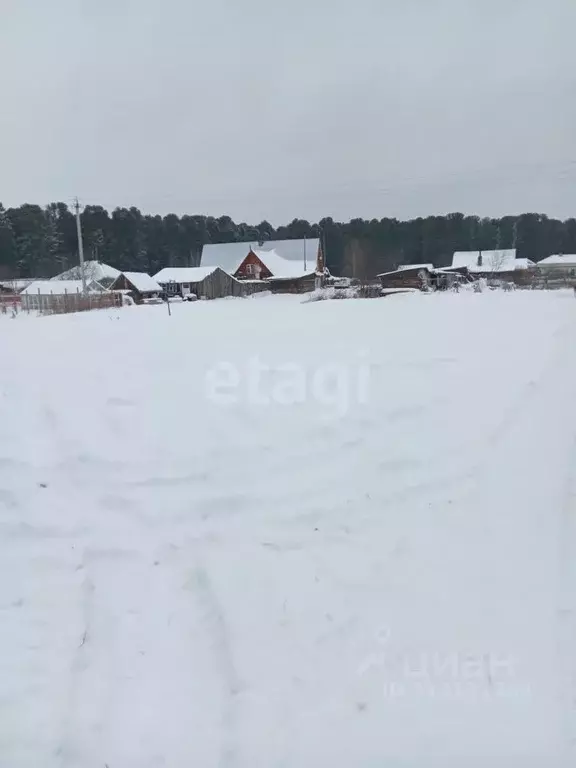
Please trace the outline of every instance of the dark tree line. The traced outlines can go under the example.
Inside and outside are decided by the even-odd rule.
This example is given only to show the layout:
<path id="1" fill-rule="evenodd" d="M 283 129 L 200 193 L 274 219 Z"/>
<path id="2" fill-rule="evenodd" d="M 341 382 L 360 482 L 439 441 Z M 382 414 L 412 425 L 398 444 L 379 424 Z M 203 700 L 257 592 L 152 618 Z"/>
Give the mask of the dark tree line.
<path id="1" fill-rule="evenodd" d="M 439 266 L 449 264 L 454 250 L 481 250 L 516 247 L 519 255 L 536 261 L 552 253 L 576 253 L 576 218 L 563 221 L 532 213 L 500 218 L 482 218 L 455 213 L 403 221 L 391 218 L 365 220 L 357 218 L 343 224 L 326 217 L 317 223 L 296 219 L 287 225 L 275 228 L 265 220 L 256 226 L 245 223 L 236 224 L 229 216 L 214 217 L 197 215 L 144 215 L 136 208 L 117 208 L 111 214 L 101 206 L 87 206 L 81 215 L 86 259 L 98 259 L 123 270 L 144 271 L 153 274 L 165 266 L 199 265 L 203 244 L 239 241 L 254 242 L 281 239 L 322 237 L 328 266 L 334 274 L 369 277 L 403 263 L 433 263 Z M 32 203 L 6 209 L 0 203 L 0 277 L 50 277 L 78 263 L 75 216 L 65 203 L 52 203 L 43 208 Z"/>

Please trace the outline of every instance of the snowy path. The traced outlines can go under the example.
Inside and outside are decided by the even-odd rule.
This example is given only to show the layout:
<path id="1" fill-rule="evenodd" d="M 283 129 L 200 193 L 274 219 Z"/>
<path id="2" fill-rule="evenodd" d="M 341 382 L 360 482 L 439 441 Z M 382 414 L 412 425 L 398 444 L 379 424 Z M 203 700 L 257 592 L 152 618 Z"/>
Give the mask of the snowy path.
<path id="1" fill-rule="evenodd" d="M 576 758 L 576 449 L 576 303 L 568 293 L 419 296 L 303 305 L 291 297 L 183 305 L 168 319 L 163 307 L 133 308 L 119 313 L 0 321 L 0 656 L 0 765 L 12 768 L 178 768 L 193 765 L 218 768 L 341 766 L 572 766 Z M 239 371 L 233 403 L 207 397 L 206 383 L 223 362 Z M 285 377 L 295 368 L 306 373 L 306 397 L 292 405 Z M 253 362 L 268 367 L 255 391 Z M 319 369 L 324 389 L 310 384 Z"/>

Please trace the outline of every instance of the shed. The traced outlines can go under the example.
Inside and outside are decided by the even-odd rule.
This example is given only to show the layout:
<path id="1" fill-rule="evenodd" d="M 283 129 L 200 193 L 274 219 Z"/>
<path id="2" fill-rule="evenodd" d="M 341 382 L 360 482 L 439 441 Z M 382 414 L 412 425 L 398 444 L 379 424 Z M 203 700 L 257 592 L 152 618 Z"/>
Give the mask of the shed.
<path id="1" fill-rule="evenodd" d="M 154 276 L 154 280 L 161 285 L 169 297 L 174 296 L 180 296 L 184 299 L 193 296 L 210 299 L 244 295 L 242 284 L 228 273 L 218 267 L 166 267 Z"/>
<path id="2" fill-rule="evenodd" d="M 118 290 L 127 291 L 137 304 L 141 304 L 146 300 L 158 297 L 164 291 L 156 280 L 146 273 L 140 272 L 122 272 L 114 281 L 110 287 L 111 290 Z"/>
<path id="3" fill-rule="evenodd" d="M 313 291 L 316 286 L 316 273 L 309 273 L 297 276 L 287 277 L 270 277 L 265 281 L 268 285 L 272 293 L 303 293 Z"/>
<path id="4" fill-rule="evenodd" d="M 415 265 L 402 265 L 395 270 L 383 273 L 377 276 L 380 280 L 382 288 L 407 288 L 422 289 L 432 284 L 432 277 L 434 268 L 432 264 L 417 264 Z"/>

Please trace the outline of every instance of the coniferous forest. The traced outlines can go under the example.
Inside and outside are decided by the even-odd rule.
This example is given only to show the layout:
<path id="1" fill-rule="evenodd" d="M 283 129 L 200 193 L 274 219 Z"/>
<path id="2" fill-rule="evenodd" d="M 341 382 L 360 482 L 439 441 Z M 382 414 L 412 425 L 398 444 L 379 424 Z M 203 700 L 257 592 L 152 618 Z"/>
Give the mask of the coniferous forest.
<path id="1" fill-rule="evenodd" d="M 299 219 L 275 228 L 265 220 L 258 224 L 236 223 L 228 216 L 181 215 L 168 214 L 164 216 L 143 214 L 136 208 L 117 208 L 110 213 L 101 206 L 87 205 L 81 215 L 85 258 L 103 261 L 123 270 L 144 271 L 153 274 L 165 266 L 193 266 L 199 264 L 203 244 L 239 241 L 255 242 L 288 238 L 321 237 L 329 267 L 333 274 L 368 278 L 402 263 L 433 263 L 438 266 L 449 264 L 454 251 L 517 247 L 518 255 L 537 261 L 552 253 L 576 253 L 576 218 L 562 221 L 533 213 L 497 218 L 483 218 L 456 213 L 402 221 L 392 218 L 366 220 L 357 218 L 343 224 L 328 217 L 315 224 Z M 44 207 L 31 203 L 8 209 L 0 204 L 0 278 L 51 277 L 78 263 L 76 225 L 73 211 L 65 203 L 52 203 Z"/>

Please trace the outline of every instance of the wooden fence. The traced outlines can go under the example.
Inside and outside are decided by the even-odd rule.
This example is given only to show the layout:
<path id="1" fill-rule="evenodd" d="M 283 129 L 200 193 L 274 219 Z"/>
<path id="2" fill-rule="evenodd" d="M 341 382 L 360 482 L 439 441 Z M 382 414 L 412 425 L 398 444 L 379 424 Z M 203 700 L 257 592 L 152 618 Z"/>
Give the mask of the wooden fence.
<path id="1" fill-rule="evenodd" d="M 15 315 L 20 309 L 21 304 L 21 300 L 19 295 L 9 294 L 4 294 L 0 293 L 0 313 L 5 315 L 9 313 Z"/>
<path id="2" fill-rule="evenodd" d="M 21 296 L 22 302 L 22 310 L 29 311 L 37 311 L 41 314 L 61 314 L 122 307 L 123 298 L 121 293 L 92 293 L 84 294 L 79 293 L 49 294 L 25 294 Z"/>

